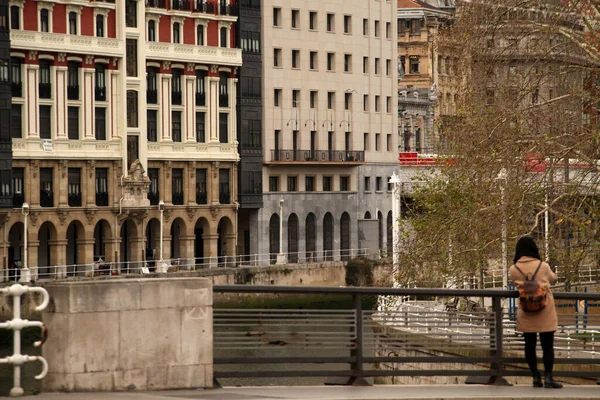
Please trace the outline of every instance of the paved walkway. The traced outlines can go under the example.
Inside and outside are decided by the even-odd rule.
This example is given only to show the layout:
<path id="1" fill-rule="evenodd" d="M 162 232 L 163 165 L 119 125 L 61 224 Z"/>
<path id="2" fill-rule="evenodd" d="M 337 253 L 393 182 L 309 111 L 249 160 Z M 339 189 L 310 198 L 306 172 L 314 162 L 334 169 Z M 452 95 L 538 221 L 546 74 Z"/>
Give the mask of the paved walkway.
<path id="1" fill-rule="evenodd" d="M 502 387 L 471 385 L 429 385 L 425 386 L 399 385 L 381 385 L 368 387 L 321 386 L 299 387 L 238 387 L 234 388 L 147 392 L 95 393 L 78 393 L 74 394 L 56 393 L 43 393 L 31 399 L 38 400 L 175 400 L 179 399 L 196 400 L 429 400 L 433 399 L 440 400 L 477 400 L 492 399 L 496 400 L 537 399 L 555 400 L 562 399 L 600 399 L 600 386 L 568 386 L 559 390 L 536 388 L 525 386 Z"/>

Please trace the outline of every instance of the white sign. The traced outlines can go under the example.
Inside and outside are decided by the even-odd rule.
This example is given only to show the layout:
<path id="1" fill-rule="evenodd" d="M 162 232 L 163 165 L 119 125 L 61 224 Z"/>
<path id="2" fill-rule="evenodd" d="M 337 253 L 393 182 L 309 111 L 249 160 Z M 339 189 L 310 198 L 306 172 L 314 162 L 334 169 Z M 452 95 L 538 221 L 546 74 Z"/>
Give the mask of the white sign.
<path id="1" fill-rule="evenodd" d="M 44 152 L 53 152 L 53 143 L 51 139 L 43 139 L 43 141 L 42 143 Z"/>

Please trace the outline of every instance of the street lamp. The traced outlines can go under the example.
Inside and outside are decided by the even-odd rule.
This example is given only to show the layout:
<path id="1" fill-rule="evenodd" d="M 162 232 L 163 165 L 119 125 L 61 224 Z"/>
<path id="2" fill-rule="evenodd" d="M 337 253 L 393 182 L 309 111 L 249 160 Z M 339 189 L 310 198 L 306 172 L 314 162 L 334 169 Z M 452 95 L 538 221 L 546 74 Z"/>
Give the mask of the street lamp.
<path id="1" fill-rule="evenodd" d="M 499 182 L 501 198 L 502 214 L 502 254 L 501 261 L 502 265 L 503 283 L 503 289 L 507 290 L 508 286 L 507 263 L 508 256 L 507 255 L 507 218 L 505 192 L 507 180 L 507 172 L 506 168 L 502 168 L 495 179 Z"/>
<path id="2" fill-rule="evenodd" d="M 282 250 L 283 250 L 282 244 L 283 242 L 283 209 L 284 199 L 280 199 L 279 201 L 280 211 L 280 216 L 279 237 L 279 252 L 277 256 L 277 264 L 280 265 L 286 264 L 286 257 Z"/>
<path id="3" fill-rule="evenodd" d="M 28 267 L 28 223 L 29 207 L 28 203 L 23 203 L 22 208 L 22 213 L 24 216 L 24 258 L 21 273 L 20 282 L 27 283 L 31 282 L 31 275 L 30 271 Z"/>
<path id="4" fill-rule="evenodd" d="M 163 200 L 160 200 L 158 205 L 160 213 L 160 227 L 159 250 L 159 261 L 158 265 L 157 272 L 161 273 L 165 273 L 167 272 L 165 264 L 163 260 L 163 219 L 165 207 L 165 204 Z"/>

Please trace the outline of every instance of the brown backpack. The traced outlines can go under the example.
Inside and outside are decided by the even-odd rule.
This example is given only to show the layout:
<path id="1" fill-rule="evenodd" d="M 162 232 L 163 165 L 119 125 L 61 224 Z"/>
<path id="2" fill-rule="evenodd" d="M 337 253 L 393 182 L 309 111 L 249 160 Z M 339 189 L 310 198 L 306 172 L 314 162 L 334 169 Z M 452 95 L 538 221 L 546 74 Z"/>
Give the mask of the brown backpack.
<path id="1" fill-rule="evenodd" d="M 541 260 L 532 276 L 532 273 L 526 274 L 515 264 L 515 268 L 524 276 L 524 283 L 518 288 L 519 294 L 519 301 L 523 311 L 532 312 L 536 312 L 545 308 L 547 301 L 547 292 L 535 279 L 535 278 L 542 264 Z"/>

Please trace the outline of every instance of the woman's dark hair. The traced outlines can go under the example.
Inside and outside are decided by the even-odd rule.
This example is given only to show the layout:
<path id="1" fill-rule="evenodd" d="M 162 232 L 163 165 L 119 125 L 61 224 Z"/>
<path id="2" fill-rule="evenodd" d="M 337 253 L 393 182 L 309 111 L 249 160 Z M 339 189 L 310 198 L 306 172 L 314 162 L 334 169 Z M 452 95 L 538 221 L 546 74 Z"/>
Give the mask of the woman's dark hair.
<path id="1" fill-rule="evenodd" d="M 532 236 L 523 236 L 517 241 L 514 259 L 515 264 L 522 256 L 527 256 L 541 260 L 541 257 L 539 253 L 539 250 Z"/>

